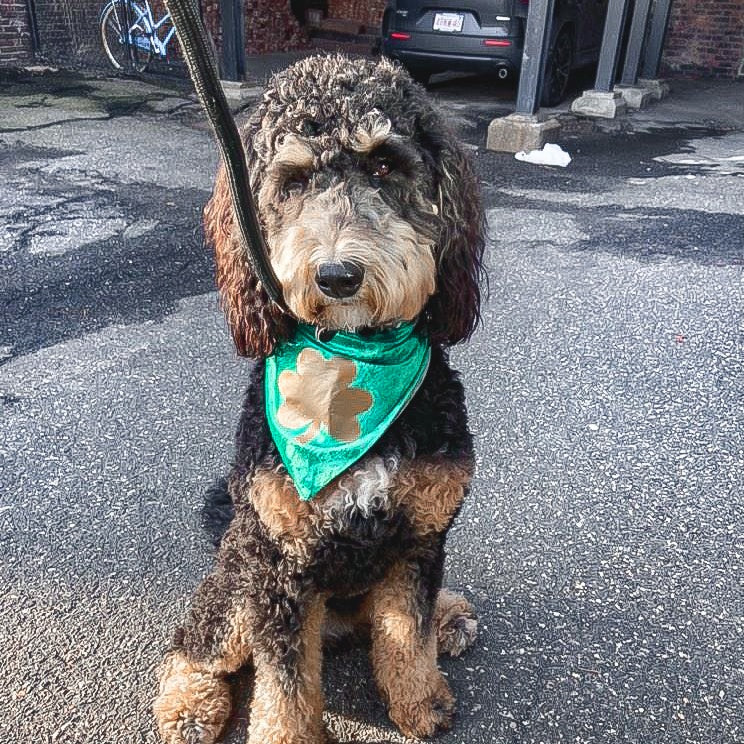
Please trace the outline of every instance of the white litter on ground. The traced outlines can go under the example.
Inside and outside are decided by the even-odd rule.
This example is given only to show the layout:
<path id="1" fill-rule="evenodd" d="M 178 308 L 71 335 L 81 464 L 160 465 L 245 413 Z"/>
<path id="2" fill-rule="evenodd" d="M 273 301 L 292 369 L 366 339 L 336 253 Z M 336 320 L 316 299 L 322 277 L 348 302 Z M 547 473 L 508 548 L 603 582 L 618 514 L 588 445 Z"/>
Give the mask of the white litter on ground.
<path id="1" fill-rule="evenodd" d="M 535 164 L 566 167 L 572 160 L 569 154 L 558 145 L 547 142 L 541 150 L 533 150 L 529 152 L 521 151 L 515 153 L 515 158 L 518 160 Z"/>

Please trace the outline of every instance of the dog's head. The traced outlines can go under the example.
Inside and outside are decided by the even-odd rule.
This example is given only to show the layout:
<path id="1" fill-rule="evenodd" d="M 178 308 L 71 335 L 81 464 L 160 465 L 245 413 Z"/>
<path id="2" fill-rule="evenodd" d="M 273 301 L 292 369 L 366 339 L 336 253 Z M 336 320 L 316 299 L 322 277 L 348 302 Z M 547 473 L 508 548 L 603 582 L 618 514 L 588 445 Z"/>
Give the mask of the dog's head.
<path id="1" fill-rule="evenodd" d="M 402 69 L 389 61 L 353 60 L 337 55 L 305 58 L 273 78 L 259 107 L 242 130 L 251 184 L 269 249 L 271 263 L 282 286 L 285 302 L 296 319 L 327 330 L 353 330 L 368 327 L 380 328 L 419 318 L 426 323 L 433 342 L 447 346 L 469 337 L 479 317 L 481 260 L 484 246 L 482 213 L 476 180 L 465 153 L 424 92 Z M 276 342 L 290 333 L 294 320 L 269 301 L 251 270 L 244 247 L 238 239 L 225 170 L 220 166 L 213 195 L 205 210 L 206 237 L 215 249 L 218 287 L 239 354 L 261 357 L 270 354 Z"/>

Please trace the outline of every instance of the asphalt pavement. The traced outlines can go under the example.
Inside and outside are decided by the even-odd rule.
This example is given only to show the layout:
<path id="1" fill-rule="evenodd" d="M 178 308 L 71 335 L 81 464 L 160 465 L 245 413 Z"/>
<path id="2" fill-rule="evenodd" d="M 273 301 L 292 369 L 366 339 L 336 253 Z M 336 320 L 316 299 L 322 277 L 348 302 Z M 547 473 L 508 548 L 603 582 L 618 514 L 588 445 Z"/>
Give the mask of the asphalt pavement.
<path id="1" fill-rule="evenodd" d="M 460 702 L 455 727 L 438 740 L 446 744 L 743 744 L 744 734 L 744 84 L 677 81 L 671 98 L 619 122 L 599 125 L 565 115 L 561 144 L 574 158 L 566 169 L 531 165 L 483 149 L 487 121 L 513 106 L 513 88 L 460 77 L 435 81 L 431 88 L 475 157 L 489 216 L 489 293 L 482 326 L 470 343 L 453 351 L 453 361 L 463 372 L 478 455 L 474 489 L 450 534 L 446 582 L 472 599 L 480 617 L 480 636 L 466 656 L 441 663 Z M 0 743 L 124 744 L 156 741 L 150 708 L 160 656 L 213 556 L 198 519 L 203 493 L 230 463 L 232 436 L 250 363 L 235 357 L 214 290 L 213 263 L 201 240 L 200 217 L 218 158 L 202 117 L 182 86 L 46 72 L 0 75 L 0 629 Z M 340 742 L 404 742 L 387 721 L 362 649 L 326 659 L 328 728 Z M 245 706 L 232 719 L 227 744 L 245 739 Z M 245 698 L 251 678 L 239 679 Z"/>

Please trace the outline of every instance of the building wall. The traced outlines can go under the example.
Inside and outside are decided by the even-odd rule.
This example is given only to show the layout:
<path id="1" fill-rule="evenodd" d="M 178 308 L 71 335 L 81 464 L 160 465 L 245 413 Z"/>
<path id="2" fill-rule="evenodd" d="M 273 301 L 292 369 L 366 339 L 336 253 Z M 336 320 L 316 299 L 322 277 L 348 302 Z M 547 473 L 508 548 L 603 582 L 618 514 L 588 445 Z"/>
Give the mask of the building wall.
<path id="1" fill-rule="evenodd" d="M 736 77 L 744 61 L 744 0 L 672 0 L 672 8 L 663 57 L 663 64 L 668 70 L 681 73 L 730 78 Z"/>
<path id="2" fill-rule="evenodd" d="M 36 18 L 39 40 L 38 57 L 43 60 L 64 66 L 79 66 L 95 68 L 109 68 L 109 64 L 105 55 L 100 34 L 100 15 L 108 0 L 35 0 Z M 155 21 L 159 20 L 166 12 L 164 0 L 149 0 Z M 168 54 L 171 61 L 180 59 L 177 40 L 172 40 L 168 47 Z M 158 33 L 162 39 L 167 31 L 167 25 Z"/>
<path id="3" fill-rule="evenodd" d="M 291 11 L 289 0 L 244 0 L 244 29 L 245 49 L 247 54 L 260 54 L 298 50 L 307 48 L 309 44 L 307 35 Z M 202 0 L 202 14 L 206 27 L 212 36 L 217 50 L 221 55 L 222 39 L 220 4 L 219 0 Z"/>
<path id="4" fill-rule="evenodd" d="M 32 61 L 32 52 L 30 28 L 25 0 L 0 0 L 0 66 L 26 64 Z"/>
<path id="5" fill-rule="evenodd" d="M 244 0 L 244 12 L 245 22 L 244 29 L 246 54 L 260 54 L 283 51 L 291 51 L 308 48 L 308 37 L 291 11 L 289 0 Z"/>
<path id="6" fill-rule="evenodd" d="M 328 17 L 332 18 L 353 20 L 357 21 L 368 29 L 376 29 L 380 27 L 382 21 L 382 17 L 386 4 L 386 0 L 328 0 Z"/>
<path id="7" fill-rule="evenodd" d="M 65 66 L 108 67 L 100 36 L 99 19 L 105 0 L 35 0 L 39 45 L 38 58 L 45 61 Z M 289 0 L 244 0 L 246 53 L 257 54 L 306 48 L 309 44 L 307 36 L 291 12 Z M 25 0 L 0 0 L 0 64 L 10 64 L 30 60 L 31 48 Z M 220 54 L 221 50 L 221 29 L 219 0 L 201 0 L 202 16 Z M 150 0 L 155 20 L 159 19 L 165 11 L 164 0 Z M 177 40 L 172 40 L 168 48 L 169 60 L 181 60 Z"/>
<path id="8" fill-rule="evenodd" d="M 105 0 L 35 0 L 36 20 L 39 39 L 38 57 L 47 62 L 67 66 L 81 66 L 103 67 L 108 65 L 102 45 L 99 28 L 99 16 Z"/>

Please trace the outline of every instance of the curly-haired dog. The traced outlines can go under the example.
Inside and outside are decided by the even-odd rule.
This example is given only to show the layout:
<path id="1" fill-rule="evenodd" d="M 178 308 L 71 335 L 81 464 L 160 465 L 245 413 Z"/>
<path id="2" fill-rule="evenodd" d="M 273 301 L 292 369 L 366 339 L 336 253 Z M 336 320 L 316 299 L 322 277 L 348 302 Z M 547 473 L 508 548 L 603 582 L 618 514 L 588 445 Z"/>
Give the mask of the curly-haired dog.
<path id="1" fill-rule="evenodd" d="M 472 438 L 467 427 L 463 388 L 447 360 L 445 348 L 470 336 L 479 318 L 483 223 L 476 181 L 467 157 L 422 89 L 392 62 L 352 60 L 339 55 L 307 58 L 274 77 L 243 132 L 251 182 L 275 270 L 291 315 L 269 302 L 250 269 L 244 248 L 237 238 L 225 171 L 221 167 L 205 216 L 206 234 L 215 251 L 220 295 L 239 353 L 260 359 L 253 369 L 237 433 L 235 462 L 228 481 L 235 514 L 220 545 L 214 570 L 199 586 L 189 615 L 164 663 L 154 709 L 162 738 L 169 743 L 207 744 L 216 741 L 232 708 L 227 676 L 251 661 L 255 671 L 249 744 L 318 744 L 324 741 L 321 665 L 323 639 L 363 633 L 369 638 L 374 676 L 393 722 L 407 735 L 427 736 L 450 726 L 455 700 L 435 661 L 438 652 L 459 653 L 474 640 L 476 622 L 466 599 L 441 589 L 445 536 L 467 490 L 473 467 Z M 362 414 L 373 406 L 374 394 L 352 386 L 357 363 L 324 354 L 342 336 L 361 347 L 402 334 L 420 352 L 406 403 L 360 457 L 308 497 L 285 467 L 291 451 L 315 437 L 337 438 L 345 446 L 359 437 Z M 279 373 L 278 385 L 286 397 L 272 426 L 267 418 L 277 355 L 303 335 L 321 345 L 298 355 L 295 370 Z M 273 427 L 280 425 L 301 430 L 280 453 Z M 322 368 L 335 365 L 328 385 Z"/>

